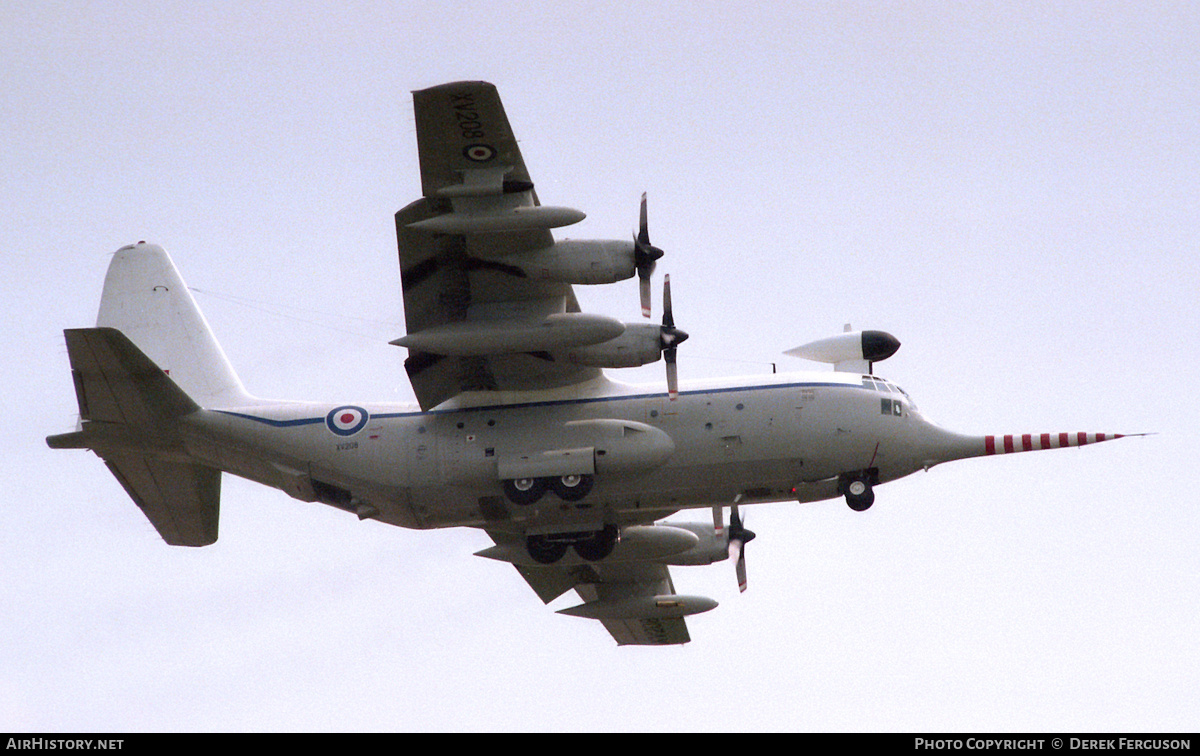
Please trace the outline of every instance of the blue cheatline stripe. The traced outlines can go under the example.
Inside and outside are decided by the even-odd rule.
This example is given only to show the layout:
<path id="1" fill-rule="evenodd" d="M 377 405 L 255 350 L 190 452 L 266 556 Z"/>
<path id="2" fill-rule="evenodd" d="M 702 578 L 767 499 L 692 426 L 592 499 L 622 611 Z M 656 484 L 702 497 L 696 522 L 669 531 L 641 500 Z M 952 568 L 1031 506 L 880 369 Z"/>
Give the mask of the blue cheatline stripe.
<path id="1" fill-rule="evenodd" d="M 503 404 L 424 411 L 381 413 L 371 413 L 371 419 L 389 419 L 444 414 L 550 407 L 667 397 L 665 392 L 629 395 L 538 401 L 516 404 Z M 785 384 L 774 384 L 706 389 L 680 392 L 680 396 L 693 396 L 740 393 L 749 391 L 797 388 L 838 387 L 853 389 L 866 389 L 860 384 L 811 382 Z M 324 423 L 326 416 L 286 420 L 278 420 L 227 410 L 215 410 L 220 413 L 261 423 L 274 427 L 291 427 Z"/>
<path id="2" fill-rule="evenodd" d="M 313 418 L 307 418 L 287 420 L 276 420 L 243 413 L 225 410 L 214 410 L 218 413 L 249 420 L 261 423 L 275 427 L 289 427 L 323 423 L 325 417 Z"/>

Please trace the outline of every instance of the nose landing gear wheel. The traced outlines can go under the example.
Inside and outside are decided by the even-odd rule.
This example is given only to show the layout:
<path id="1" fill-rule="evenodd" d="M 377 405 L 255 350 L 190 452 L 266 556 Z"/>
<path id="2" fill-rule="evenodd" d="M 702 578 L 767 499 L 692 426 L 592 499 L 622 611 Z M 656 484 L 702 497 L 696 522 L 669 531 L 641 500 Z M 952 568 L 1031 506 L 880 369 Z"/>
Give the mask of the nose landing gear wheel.
<path id="1" fill-rule="evenodd" d="M 568 475 L 551 479 L 549 485 L 556 495 L 565 501 L 579 501 L 589 493 L 594 483 L 593 477 L 589 475 Z"/>
<path id="2" fill-rule="evenodd" d="M 523 478 L 511 480 L 505 480 L 503 484 L 504 491 L 509 500 L 518 505 L 529 505 L 540 499 L 548 487 L 548 483 L 545 479 L 537 478 Z"/>

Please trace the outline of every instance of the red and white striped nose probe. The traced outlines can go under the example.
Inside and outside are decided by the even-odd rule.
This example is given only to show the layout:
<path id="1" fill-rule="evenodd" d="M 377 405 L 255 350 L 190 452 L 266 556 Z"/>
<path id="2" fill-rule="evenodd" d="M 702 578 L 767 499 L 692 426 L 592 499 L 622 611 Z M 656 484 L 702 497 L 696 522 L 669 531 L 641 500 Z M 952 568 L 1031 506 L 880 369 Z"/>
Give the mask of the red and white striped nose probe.
<path id="1" fill-rule="evenodd" d="M 1049 433 L 1014 435 L 985 435 L 985 455 L 1004 454 L 1019 452 L 1081 446 L 1133 436 L 1139 436 L 1147 434 L 1116 434 L 1077 432 L 1068 433 Z"/>

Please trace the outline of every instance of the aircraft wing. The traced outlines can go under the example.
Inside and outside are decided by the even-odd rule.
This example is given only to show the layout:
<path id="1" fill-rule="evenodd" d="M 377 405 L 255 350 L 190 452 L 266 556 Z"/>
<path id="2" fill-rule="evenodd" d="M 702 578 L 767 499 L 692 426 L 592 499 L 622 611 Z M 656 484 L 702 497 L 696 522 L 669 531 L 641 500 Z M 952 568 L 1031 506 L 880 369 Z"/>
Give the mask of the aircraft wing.
<path id="1" fill-rule="evenodd" d="M 550 602 L 573 588 L 584 601 L 581 605 L 562 610 L 562 614 L 598 619 L 619 645 L 668 645 L 688 643 L 691 639 L 683 616 L 663 616 L 671 612 L 658 609 L 648 609 L 639 616 L 638 605 L 674 604 L 674 598 L 684 602 L 693 598 L 677 596 L 667 566 L 653 562 L 597 562 L 597 563 L 538 565 L 516 564 L 516 569 L 545 604 Z M 502 546 L 509 540 L 503 533 L 490 533 L 497 544 Z M 614 607 L 607 611 L 603 607 Z"/>
<path id="2" fill-rule="evenodd" d="M 423 196 L 395 214 L 407 336 L 392 342 L 410 349 L 405 367 L 421 407 L 427 410 L 463 392 L 551 389 L 585 382 L 599 377 L 599 369 L 551 361 L 536 351 L 492 354 L 484 334 L 508 327 L 535 326 L 555 314 L 580 312 L 570 284 L 528 277 L 521 269 L 504 261 L 511 256 L 548 247 L 555 242 L 549 229 L 581 219 L 582 212 L 540 206 L 495 86 L 481 82 L 459 82 L 413 92 Z M 429 336 L 449 330 L 470 340 L 477 331 L 476 345 L 436 351 L 424 346 Z"/>

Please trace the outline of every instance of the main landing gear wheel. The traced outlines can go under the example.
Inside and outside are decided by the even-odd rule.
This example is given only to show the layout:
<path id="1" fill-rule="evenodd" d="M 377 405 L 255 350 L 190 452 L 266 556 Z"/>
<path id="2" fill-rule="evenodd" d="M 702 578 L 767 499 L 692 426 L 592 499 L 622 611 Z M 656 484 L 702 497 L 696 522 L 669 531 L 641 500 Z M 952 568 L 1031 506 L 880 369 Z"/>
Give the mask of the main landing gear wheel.
<path id="1" fill-rule="evenodd" d="M 594 483 L 593 477 L 589 475 L 568 475 L 549 480 L 550 487 L 563 501 L 579 501 L 589 493 Z"/>
<path id="2" fill-rule="evenodd" d="M 540 499 L 547 489 L 548 483 L 546 479 L 538 478 L 522 478 L 511 480 L 505 480 L 503 484 L 504 491 L 509 500 L 518 505 L 529 505 Z"/>
<path id="3" fill-rule="evenodd" d="M 845 486 L 844 494 L 848 505 L 852 510 L 860 512 L 864 511 L 871 507 L 874 501 L 874 493 L 870 482 L 861 478 L 856 478 L 848 481 Z"/>
<path id="4" fill-rule="evenodd" d="M 574 544 L 574 548 L 580 557 L 588 561 L 599 561 L 611 554 L 618 540 L 618 528 L 614 525 L 606 525 L 603 530 L 597 531 L 589 538 L 578 541 Z"/>
<path id="5" fill-rule="evenodd" d="M 531 558 L 538 563 L 547 565 L 556 563 L 565 555 L 568 545 L 565 541 L 554 541 L 543 535 L 528 536 L 526 543 L 527 550 Z"/>

